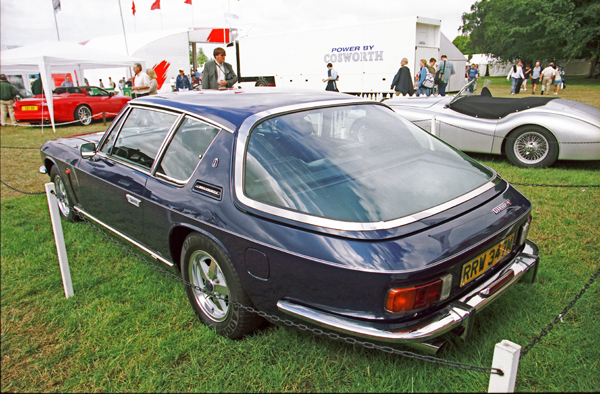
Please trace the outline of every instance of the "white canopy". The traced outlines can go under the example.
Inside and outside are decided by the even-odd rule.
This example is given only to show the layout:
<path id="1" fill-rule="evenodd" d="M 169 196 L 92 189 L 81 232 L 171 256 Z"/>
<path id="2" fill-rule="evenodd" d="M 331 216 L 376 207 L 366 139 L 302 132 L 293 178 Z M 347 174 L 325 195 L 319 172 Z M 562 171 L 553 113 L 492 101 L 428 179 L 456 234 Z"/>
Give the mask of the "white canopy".
<path id="1" fill-rule="evenodd" d="M 38 72 L 43 75 L 42 82 L 43 89 L 48 105 L 53 130 L 55 131 L 54 120 L 52 90 L 50 83 L 52 72 L 70 72 L 75 70 L 79 85 L 83 85 L 83 69 L 89 69 L 119 67 L 129 67 L 139 62 L 143 67 L 146 63 L 141 59 L 91 48 L 74 43 L 64 42 L 47 41 L 0 52 L 0 70 L 5 74 L 29 72 Z"/>

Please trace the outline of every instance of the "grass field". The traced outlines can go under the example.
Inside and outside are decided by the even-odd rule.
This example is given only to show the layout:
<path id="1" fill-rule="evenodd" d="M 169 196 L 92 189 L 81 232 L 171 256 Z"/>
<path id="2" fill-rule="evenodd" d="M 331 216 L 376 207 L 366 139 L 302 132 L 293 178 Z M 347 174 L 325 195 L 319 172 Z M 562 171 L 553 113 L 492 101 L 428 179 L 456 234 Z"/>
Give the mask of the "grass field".
<path id="1" fill-rule="evenodd" d="M 400 357 L 337 342 L 295 330 L 271 325 L 240 341 L 232 341 L 218 336 L 199 322 L 189 305 L 182 285 L 135 259 L 82 223 L 63 223 L 75 296 L 65 300 L 45 195 L 23 195 L 1 185 L 1 392 L 434 392 L 487 392 L 489 375 Z M 477 316 L 473 334 L 466 343 L 452 336 L 441 358 L 482 366 L 491 366 L 494 345 L 504 339 L 526 346 L 568 304 L 600 266 L 600 188 L 564 188 L 516 186 L 535 204 L 530 238 L 541 247 L 541 263 L 536 284 L 521 283 Z M 600 317 L 600 283 L 594 283 L 554 329 L 521 360 L 516 391 L 600 392 Z M 45 140 L 102 130 L 107 126 L 96 123 L 87 127 L 59 127 L 55 135 L 49 128 L 9 127 L 1 128 L 1 180 L 21 190 L 40 193 L 49 178 L 36 172 L 41 163 L 38 148 Z M 577 185 L 600 185 L 600 161 L 562 161 L 547 169 L 521 169 L 510 165 L 504 157 L 477 154 L 473 157 L 497 170 L 510 183 Z M 600 106 L 600 81 L 572 78 L 559 96 Z M 510 84 L 503 78 L 494 78 L 492 93 L 496 96 L 510 96 Z M 31 147 L 37 149 L 11 149 L 6 147 Z"/>

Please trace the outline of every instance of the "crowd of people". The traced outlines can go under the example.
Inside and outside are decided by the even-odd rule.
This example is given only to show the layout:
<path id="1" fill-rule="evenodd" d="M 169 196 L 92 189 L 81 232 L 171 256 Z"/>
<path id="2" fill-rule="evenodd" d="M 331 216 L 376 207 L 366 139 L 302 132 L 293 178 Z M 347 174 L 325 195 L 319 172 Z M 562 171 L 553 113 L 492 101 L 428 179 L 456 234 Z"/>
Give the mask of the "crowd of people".
<path id="1" fill-rule="evenodd" d="M 545 91 L 548 96 L 553 89 L 553 95 L 558 95 L 558 90 L 566 88 L 565 79 L 565 69 L 560 65 L 556 65 L 551 61 L 548 66 L 542 69 L 541 64 L 538 60 L 533 68 L 528 65 L 524 67 L 522 62 L 519 59 L 510 69 L 506 79 L 511 80 L 511 94 L 519 94 L 520 90 L 527 91 L 527 81 L 531 78 L 531 91 L 532 95 L 536 95 L 537 86 L 541 84 L 541 90 L 540 94 L 543 95 Z"/>
<path id="2" fill-rule="evenodd" d="M 411 76 L 410 69 L 407 67 L 408 61 L 407 57 L 402 59 L 400 68 L 392 80 L 391 89 L 395 91 L 396 95 L 411 96 L 415 94 L 418 96 L 424 95 L 429 96 L 436 93 L 442 96 L 446 96 L 446 89 L 450 80 L 451 76 L 456 74 L 454 64 L 448 60 L 446 55 L 442 55 L 439 62 L 434 58 L 430 58 L 429 62 L 425 59 L 421 59 L 419 65 L 419 69 L 415 76 L 414 82 Z"/>

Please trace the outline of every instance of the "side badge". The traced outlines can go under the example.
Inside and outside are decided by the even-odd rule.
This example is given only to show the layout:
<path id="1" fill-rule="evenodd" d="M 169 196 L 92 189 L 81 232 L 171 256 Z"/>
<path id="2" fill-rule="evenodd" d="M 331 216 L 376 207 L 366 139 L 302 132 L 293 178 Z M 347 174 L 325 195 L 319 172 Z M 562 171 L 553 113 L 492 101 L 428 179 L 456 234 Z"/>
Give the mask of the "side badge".
<path id="1" fill-rule="evenodd" d="M 510 201 L 511 200 L 506 200 L 506 201 L 491 210 L 497 215 L 498 214 L 512 205 Z"/>
<path id="2" fill-rule="evenodd" d="M 213 168 L 217 168 L 219 163 L 219 159 L 217 158 L 215 158 L 212 163 L 211 165 Z"/>
<path id="3" fill-rule="evenodd" d="M 221 201 L 222 197 L 222 188 L 197 180 L 193 187 L 193 191 L 217 200 Z"/>

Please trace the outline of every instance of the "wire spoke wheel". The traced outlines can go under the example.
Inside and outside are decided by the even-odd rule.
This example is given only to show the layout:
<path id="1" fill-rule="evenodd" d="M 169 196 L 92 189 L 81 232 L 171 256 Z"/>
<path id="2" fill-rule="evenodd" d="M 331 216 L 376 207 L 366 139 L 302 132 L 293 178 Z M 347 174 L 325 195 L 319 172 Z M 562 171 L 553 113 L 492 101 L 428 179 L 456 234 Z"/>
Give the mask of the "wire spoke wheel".
<path id="1" fill-rule="evenodd" d="M 521 159 L 524 162 L 531 164 L 535 164 L 539 163 L 546 158 L 549 152 L 549 143 L 547 139 L 539 133 L 532 132 L 528 132 L 523 134 L 516 140 L 514 149 L 515 151 L 515 155 Z"/>
<path id="2" fill-rule="evenodd" d="M 559 152 L 557 140 L 549 130 L 537 125 L 527 125 L 519 128 L 512 132 L 508 137 L 506 151 L 507 157 L 514 165 L 525 168 L 538 168 L 551 166 L 557 160 Z"/>

